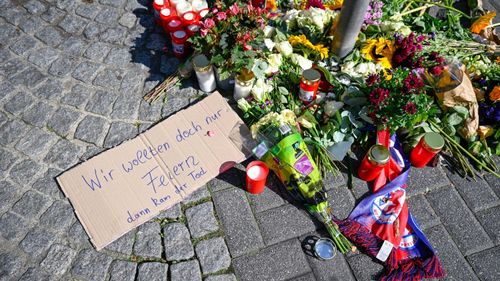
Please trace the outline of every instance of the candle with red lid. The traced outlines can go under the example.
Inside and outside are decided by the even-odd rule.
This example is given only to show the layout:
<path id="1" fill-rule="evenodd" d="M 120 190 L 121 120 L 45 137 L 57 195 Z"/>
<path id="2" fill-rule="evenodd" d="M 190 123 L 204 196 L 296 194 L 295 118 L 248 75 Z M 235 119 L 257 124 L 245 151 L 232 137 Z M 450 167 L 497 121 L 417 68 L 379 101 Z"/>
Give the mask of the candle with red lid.
<path id="1" fill-rule="evenodd" d="M 199 14 L 200 18 L 203 18 L 209 11 L 208 7 L 208 3 L 204 0 L 193 0 L 192 3 L 192 7 L 194 12 Z"/>
<path id="2" fill-rule="evenodd" d="M 181 30 L 183 29 L 181 20 L 178 16 L 174 16 L 167 24 L 167 27 L 168 33 L 172 33 L 171 34 L 176 31 Z"/>
<path id="3" fill-rule="evenodd" d="M 186 55 L 186 41 L 188 38 L 187 32 L 182 29 L 176 31 L 171 33 L 172 44 L 173 52 L 176 57 L 180 59 L 184 58 Z"/>
<path id="4" fill-rule="evenodd" d="M 191 25 L 196 24 L 199 22 L 198 17 L 198 15 L 192 11 L 191 11 L 184 13 L 182 16 L 182 20 L 183 26 L 187 27 Z"/>
<path id="5" fill-rule="evenodd" d="M 160 13 L 161 24 L 166 33 L 169 33 L 168 24 L 172 19 L 176 18 L 176 10 L 170 7 L 166 7 L 161 10 Z"/>
<path id="6" fill-rule="evenodd" d="M 161 25 L 160 11 L 167 5 L 169 5 L 165 3 L 168 3 L 168 0 L 154 0 L 153 3 L 153 10 L 155 21 L 158 25 Z"/>
<path id="7" fill-rule="evenodd" d="M 246 183 L 248 192 L 253 194 L 257 194 L 261 193 L 264 189 L 266 182 L 267 177 L 269 170 L 267 166 L 264 162 L 260 161 L 253 161 L 248 164 L 246 171 Z"/>
<path id="8" fill-rule="evenodd" d="M 195 34 L 200 30 L 201 26 L 199 23 L 197 24 L 192 24 L 187 26 L 186 29 L 187 32 L 189 37 L 193 36 Z"/>

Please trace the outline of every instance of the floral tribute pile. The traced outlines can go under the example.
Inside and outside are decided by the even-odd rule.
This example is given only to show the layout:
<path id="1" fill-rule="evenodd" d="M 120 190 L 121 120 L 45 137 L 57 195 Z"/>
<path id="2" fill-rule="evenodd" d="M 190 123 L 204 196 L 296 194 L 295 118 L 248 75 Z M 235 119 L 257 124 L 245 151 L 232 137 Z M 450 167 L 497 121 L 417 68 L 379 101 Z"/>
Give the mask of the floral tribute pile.
<path id="1" fill-rule="evenodd" d="M 406 180 L 411 166 L 418 167 L 443 163 L 465 176 L 473 177 L 487 173 L 499 177 L 494 158 L 500 155 L 500 56 L 499 39 L 494 33 L 495 24 L 491 24 L 496 12 L 485 12 L 477 1 L 468 1 L 470 8 L 466 13 L 453 7 L 453 0 L 370 0 L 354 47 L 346 57 L 338 58 L 333 48 L 343 6 L 360 4 L 369 0 L 349 1 L 335 0 L 251 1 L 209 0 L 207 12 L 196 18 L 196 31 L 191 34 L 184 47 L 190 48 L 194 55 L 204 54 L 215 74 L 220 91 L 234 94 L 235 101 L 259 146 L 255 155 L 267 162 L 280 177 L 287 189 L 305 202 L 307 208 L 324 223 L 341 251 L 346 253 L 352 246 L 346 237 L 359 249 L 383 262 L 388 270 L 383 280 L 415 280 L 445 276 L 443 271 L 429 244 L 414 221 L 405 199 Z M 321 180 L 328 173 L 337 174 L 342 166 L 351 174 L 373 183 L 372 195 L 361 202 L 344 221 L 329 213 Z M 294 168 L 304 156 L 310 173 L 318 173 L 319 177 L 311 177 Z M 353 151 L 366 154 L 359 167 L 349 160 L 355 157 Z M 211 90 L 209 78 L 204 78 L 203 87 Z M 286 157 L 281 154 L 280 149 L 289 153 Z"/>

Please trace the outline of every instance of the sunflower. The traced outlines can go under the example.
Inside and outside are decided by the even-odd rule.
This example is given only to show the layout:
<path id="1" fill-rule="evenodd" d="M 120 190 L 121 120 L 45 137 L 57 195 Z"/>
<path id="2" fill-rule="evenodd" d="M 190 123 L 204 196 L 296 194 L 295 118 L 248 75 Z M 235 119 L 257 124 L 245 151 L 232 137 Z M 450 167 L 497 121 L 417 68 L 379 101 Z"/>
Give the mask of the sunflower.
<path id="1" fill-rule="evenodd" d="M 496 12 L 494 11 L 492 11 L 480 17 L 474 22 L 470 28 L 470 31 L 473 33 L 478 34 L 483 30 L 489 25 L 490 25 L 491 20 L 496 16 Z"/>
<path id="2" fill-rule="evenodd" d="M 387 69 L 392 67 L 392 58 L 394 53 L 396 49 L 393 41 L 383 38 L 379 38 L 377 39 L 368 39 L 365 43 L 361 51 L 365 58 L 371 61 L 374 61 L 382 66 Z"/>

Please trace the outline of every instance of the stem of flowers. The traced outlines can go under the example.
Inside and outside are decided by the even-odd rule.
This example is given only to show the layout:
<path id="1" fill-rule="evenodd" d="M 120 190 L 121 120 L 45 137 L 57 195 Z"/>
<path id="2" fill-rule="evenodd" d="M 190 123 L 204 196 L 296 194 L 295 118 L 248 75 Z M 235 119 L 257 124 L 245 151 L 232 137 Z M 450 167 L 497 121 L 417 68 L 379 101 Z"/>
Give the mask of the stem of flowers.
<path id="1" fill-rule="evenodd" d="M 417 3 L 432 5 L 433 5 L 447 9 L 455 12 L 467 18 L 467 19 L 471 19 L 471 16 L 470 16 L 459 10 L 453 7 L 442 4 L 438 2 L 432 2 L 421 0 L 413 0 Z"/>
<path id="2" fill-rule="evenodd" d="M 492 28 L 498 26 L 500 26 L 500 22 L 498 23 L 492 24 L 485 27 L 485 29 L 488 28 Z"/>
<path id="3" fill-rule="evenodd" d="M 413 14 L 411 13 L 417 12 L 423 10 L 425 10 L 430 7 L 435 6 L 434 4 L 426 4 L 424 5 L 413 9 L 393 16 L 392 15 L 391 19 L 395 19 L 400 18 L 406 15 Z"/>
<path id="4" fill-rule="evenodd" d="M 429 123 L 435 128 L 442 134 L 446 137 L 445 138 L 457 148 L 463 152 L 475 162 L 497 177 L 500 178 L 500 174 L 496 173 L 496 171 L 495 171 L 478 159 L 468 151 L 464 148 L 451 137 L 438 127 L 438 124 L 434 123 L 433 121 L 429 120 Z"/>

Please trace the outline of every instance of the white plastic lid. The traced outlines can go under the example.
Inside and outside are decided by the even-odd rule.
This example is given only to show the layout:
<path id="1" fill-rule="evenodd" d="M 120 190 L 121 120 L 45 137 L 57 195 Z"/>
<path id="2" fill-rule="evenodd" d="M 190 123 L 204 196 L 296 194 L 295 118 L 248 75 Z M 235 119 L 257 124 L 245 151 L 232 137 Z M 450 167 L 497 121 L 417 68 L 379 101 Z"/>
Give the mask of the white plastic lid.
<path id="1" fill-rule="evenodd" d="M 179 31 L 175 31 L 173 34 L 173 36 L 179 39 L 184 38 L 186 36 L 186 32 L 182 30 L 177 30 Z"/>
<path id="2" fill-rule="evenodd" d="M 169 16 L 171 14 L 171 10 L 169 8 L 165 8 L 161 10 L 160 13 L 165 16 Z"/>

